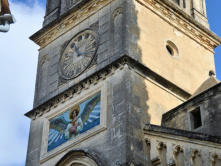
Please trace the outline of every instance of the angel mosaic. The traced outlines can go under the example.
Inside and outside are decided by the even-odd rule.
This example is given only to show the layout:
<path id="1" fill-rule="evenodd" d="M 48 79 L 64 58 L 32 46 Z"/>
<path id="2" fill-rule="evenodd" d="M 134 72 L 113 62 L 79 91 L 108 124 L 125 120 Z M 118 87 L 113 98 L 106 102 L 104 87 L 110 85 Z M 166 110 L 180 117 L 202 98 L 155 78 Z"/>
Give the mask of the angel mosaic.
<path id="1" fill-rule="evenodd" d="M 48 142 L 48 151 L 49 151 L 66 142 L 71 139 L 73 139 L 79 135 L 91 129 L 100 124 L 100 93 L 99 93 L 83 102 L 81 104 L 73 106 L 64 113 L 63 114 L 56 117 L 51 120 L 50 121 L 49 137 Z"/>

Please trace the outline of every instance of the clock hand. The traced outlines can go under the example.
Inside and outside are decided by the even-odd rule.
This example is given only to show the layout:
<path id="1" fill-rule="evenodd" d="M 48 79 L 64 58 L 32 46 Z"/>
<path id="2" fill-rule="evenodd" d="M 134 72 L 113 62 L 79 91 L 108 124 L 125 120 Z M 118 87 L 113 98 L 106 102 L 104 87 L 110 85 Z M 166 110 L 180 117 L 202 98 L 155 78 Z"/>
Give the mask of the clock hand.
<path id="1" fill-rule="evenodd" d="M 89 55 L 95 52 L 96 51 L 92 50 L 90 51 L 79 53 L 79 56 L 82 55 L 89 57 L 91 56 Z"/>
<path id="2" fill-rule="evenodd" d="M 78 58 L 80 56 L 79 49 L 80 48 L 77 48 L 76 44 L 75 46 L 75 50 L 77 54 Z"/>
<path id="3" fill-rule="evenodd" d="M 85 55 L 87 54 L 87 52 L 83 52 L 78 54 L 80 55 L 78 56 Z"/>

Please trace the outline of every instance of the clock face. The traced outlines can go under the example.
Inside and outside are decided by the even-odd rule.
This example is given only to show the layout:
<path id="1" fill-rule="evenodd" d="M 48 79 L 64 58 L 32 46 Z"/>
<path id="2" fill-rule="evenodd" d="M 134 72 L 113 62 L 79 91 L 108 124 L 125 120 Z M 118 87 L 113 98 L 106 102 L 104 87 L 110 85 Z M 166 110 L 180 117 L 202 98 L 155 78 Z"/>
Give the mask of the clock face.
<path id="1" fill-rule="evenodd" d="M 84 71 L 85 71 L 90 64 L 94 57 L 96 53 L 98 45 L 97 40 L 96 33 L 90 30 L 86 30 L 78 34 L 69 42 L 62 55 L 60 61 L 60 70 L 61 76 L 65 79 L 72 79 L 78 76 Z"/>

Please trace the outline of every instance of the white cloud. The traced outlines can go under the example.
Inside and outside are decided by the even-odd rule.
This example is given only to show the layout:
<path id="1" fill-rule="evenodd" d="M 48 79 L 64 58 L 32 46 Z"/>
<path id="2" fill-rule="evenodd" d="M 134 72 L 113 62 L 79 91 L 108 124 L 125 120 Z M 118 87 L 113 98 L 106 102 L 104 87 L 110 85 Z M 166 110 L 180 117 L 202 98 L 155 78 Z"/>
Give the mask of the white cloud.
<path id="1" fill-rule="evenodd" d="M 32 109 L 36 72 L 38 51 L 38 46 L 29 40 L 29 36 L 40 29 L 43 21 L 44 11 L 43 7 L 36 3 L 31 8 L 22 3 L 11 3 L 10 5 L 12 12 L 16 19 L 16 24 L 11 25 L 11 30 L 7 33 L 0 33 L 0 58 L 1 56 L 0 65 L 0 107 L 1 111 L 0 122 L 0 165 L 8 166 L 23 165 L 25 161 L 27 148 L 29 127 L 30 123 L 29 119 L 22 115 Z"/>

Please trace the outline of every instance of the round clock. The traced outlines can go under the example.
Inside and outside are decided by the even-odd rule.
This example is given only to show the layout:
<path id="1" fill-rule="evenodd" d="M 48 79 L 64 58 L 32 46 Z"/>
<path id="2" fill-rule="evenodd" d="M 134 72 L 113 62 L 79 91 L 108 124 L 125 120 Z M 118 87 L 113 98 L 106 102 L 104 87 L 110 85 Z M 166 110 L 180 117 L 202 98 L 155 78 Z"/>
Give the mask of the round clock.
<path id="1" fill-rule="evenodd" d="M 98 46 L 98 42 L 96 33 L 90 30 L 86 30 L 82 32 L 81 32 L 74 37 L 67 45 L 60 59 L 59 65 L 60 69 L 60 73 L 63 78 L 66 79 L 72 79 L 78 76 L 88 68 L 88 67 L 91 63 L 96 53 Z"/>

